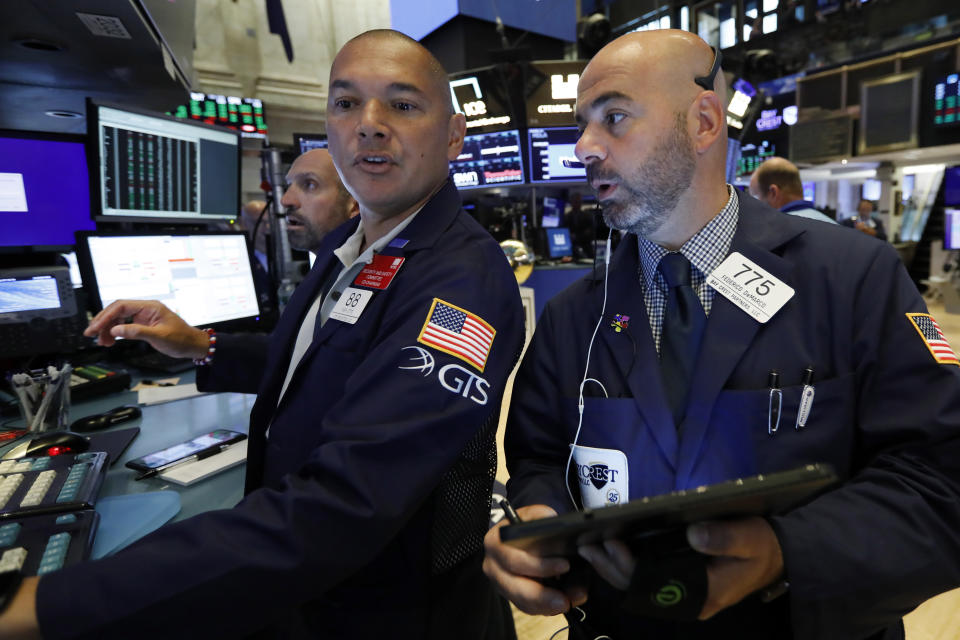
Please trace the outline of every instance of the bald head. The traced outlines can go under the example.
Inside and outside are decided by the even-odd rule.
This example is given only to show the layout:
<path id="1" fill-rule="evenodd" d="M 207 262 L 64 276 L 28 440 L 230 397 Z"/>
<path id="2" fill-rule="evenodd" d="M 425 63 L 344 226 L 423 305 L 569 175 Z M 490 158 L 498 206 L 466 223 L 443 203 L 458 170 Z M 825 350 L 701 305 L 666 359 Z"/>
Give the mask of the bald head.
<path id="1" fill-rule="evenodd" d="M 588 64 L 579 81 L 576 117 L 582 133 L 575 152 L 587 167 L 587 179 L 596 190 L 608 223 L 616 228 L 627 229 L 669 248 L 680 246 L 720 210 L 728 197 L 725 178 L 726 150 L 725 82 L 718 70 L 710 91 L 699 85 L 696 79 L 709 76 L 715 59 L 713 50 L 697 36 L 681 30 L 662 30 L 625 34 L 604 47 Z"/>
<path id="2" fill-rule="evenodd" d="M 412 56 L 416 61 L 417 66 L 422 68 L 429 78 L 431 88 L 437 91 L 437 98 L 446 104 L 449 113 L 454 113 L 447 72 L 437 58 L 427 49 L 417 41 L 401 32 L 390 29 L 375 29 L 367 31 L 356 36 L 347 42 L 338 54 L 338 58 L 353 45 L 372 45 L 376 47 L 382 45 L 396 49 L 404 49 L 406 54 Z"/>
<path id="3" fill-rule="evenodd" d="M 602 48 L 586 67 L 580 81 L 580 92 L 588 89 L 605 74 L 614 73 L 628 74 L 649 89 L 663 93 L 677 109 L 687 105 L 702 89 L 693 79 L 709 75 L 714 59 L 713 50 L 700 37 L 685 31 L 668 29 L 662 30 L 627 33 Z M 726 91 L 726 86 L 722 73 L 717 73 L 712 89 L 723 99 Z"/>
<path id="4" fill-rule="evenodd" d="M 766 160 L 756 169 L 751 177 L 750 188 L 751 195 L 771 206 L 778 209 L 791 202 L 803 199 L 803 188 L 799 170 L 793 163 L 783 157 L 771 157 Z"/>

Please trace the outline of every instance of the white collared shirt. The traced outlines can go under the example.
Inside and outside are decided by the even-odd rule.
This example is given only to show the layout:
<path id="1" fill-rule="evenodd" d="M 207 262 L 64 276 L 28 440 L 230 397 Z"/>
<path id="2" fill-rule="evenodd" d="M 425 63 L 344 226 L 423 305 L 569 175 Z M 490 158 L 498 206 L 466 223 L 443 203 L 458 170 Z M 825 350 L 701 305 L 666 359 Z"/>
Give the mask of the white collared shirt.
<path id="1" fill-rule="evenodd" d="M 300 327 L 282 388 L 278 398 L 278 404 L 285 394 L 297 366 L 312 342 L 318 315 L 322 327 L 329 318 L 330 314 L 344 290 L 350 285 L 364 267 L 373 261 L 373 256 L 396 238 L 410 223 L 419 214 L 419 210 L 410 215 L 382 237 L 372 244 L 360 255 L 360 251 L 364 238 L 363 222 L 361 218 L 355 232 L 338 248 L 333 252 L 340 261 L 343 267 L 333 285 L 325 295 L 320 291 L 308 310 Z"/>

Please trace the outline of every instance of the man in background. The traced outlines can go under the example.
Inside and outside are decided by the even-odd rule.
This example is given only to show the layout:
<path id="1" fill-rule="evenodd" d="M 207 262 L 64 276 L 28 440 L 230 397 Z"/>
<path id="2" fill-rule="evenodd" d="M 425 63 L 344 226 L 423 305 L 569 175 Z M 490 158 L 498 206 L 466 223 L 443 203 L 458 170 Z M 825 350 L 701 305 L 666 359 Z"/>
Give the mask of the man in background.
<path id="1" fill-rule="evenodd" d="M 886 241 L 887 236 L 881 219 L 873 214 L 875 210 L 875 202 L 865 199 L 861 199 L 858 205 L 857 212 L 857 216 L 843 220 L 842 225 L 856 229 L 867 235 Z"/>
<path id="2" fill-rule="evenodd" d="M 755 170 L 751 178 L 749 189 L 751 195 L 768 205 L 785 213 L 835 224 L 837 222 L 815 208 L 811 202 L 804 200 L 802 182 L 798 168 L 787 159 L 779 157 L 770 157 Z"/>
<path id="3" fill-rule="evenodd" d="M 281 201 L 282 206 L 286 208 L 288 238 L 293 249 L 317 253 L 328 233 L 359 213 L 359 205 L 346 189 L 340 179 L 328 149 L 314 149 L 303 154 L 294 161 L 286 176 L 287 188 Z"/>

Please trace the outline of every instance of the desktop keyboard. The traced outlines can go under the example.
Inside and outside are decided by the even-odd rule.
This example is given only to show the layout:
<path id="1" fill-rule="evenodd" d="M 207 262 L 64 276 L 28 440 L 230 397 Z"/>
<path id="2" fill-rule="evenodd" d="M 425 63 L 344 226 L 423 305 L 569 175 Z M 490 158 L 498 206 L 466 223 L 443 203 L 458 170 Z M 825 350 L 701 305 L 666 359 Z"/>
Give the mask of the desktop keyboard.
<path id="1" fill-rule="evenodd" d="M 0 573 L 16 570 L 27 576 L 43 575 L 86 559 L 90 556 L 99 516 L 93 509 L 87 509 L 67 513 L 34 515 L 23 517 L 0 524 Z"/>
<path id="2" fill-rule="evenodd" d="M 103 452 L 86 452 L 76 454 L 8 460 L 0 461 L 0 521 L 36 514 L 65 512 L 92 508 L 106 473 L 107 454 Z"/>

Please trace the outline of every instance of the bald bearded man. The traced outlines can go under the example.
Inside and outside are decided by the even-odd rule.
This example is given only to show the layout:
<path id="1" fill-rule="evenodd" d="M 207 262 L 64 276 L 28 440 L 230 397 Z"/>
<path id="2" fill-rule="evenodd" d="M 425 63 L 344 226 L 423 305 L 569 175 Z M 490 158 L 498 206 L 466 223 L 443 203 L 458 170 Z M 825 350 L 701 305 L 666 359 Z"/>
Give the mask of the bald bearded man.
<path id="1" fill-rule="evenodd" d="M 592 509 L 761 473 L 766 474 L 812 463 L 828 463 L 836 469 L 842 483 L 802 506 L 783 514 L 693 524 L 657 552 L 629 539 L 579 548 L 592 571 L 559 587 L 543 579 L 568 574 L 572 558 L 538 556 L 501 543 L 498 527 L 487 533 L 485 571 L 519 608 L 538 615 L 568 612 L 571 638 L 903 638 L 902 616 L 927 598 L 960 583 L 960 544 L 955 531 L 960 518 L 960 369 L 953 353 L 936 354 L 931 345 L 943 339 L 922 330 L 935 325 L 894 251 L 838 227 L 780 213 L 725 184 L 726 132 L 724 85 L 717 53 L 690 32 L 664 30 L 624 35 L 602 49 L 587 65 L 578 87 L 577 114 L 581 135 L 576 148 L 609 225 L 627 233 L 610 262 L 549 301 L 514 382 L 506 438 L 509 496 L 523 520 L 546 517 L 584 507 Z M 762 304 L 763 316 L 730 291 L 729 280 Z M 770 411 L 772 385 L 782 390 L 779 423 Z M 815 389 L 815 400 L 800 411 L 804 388 Z"/>

